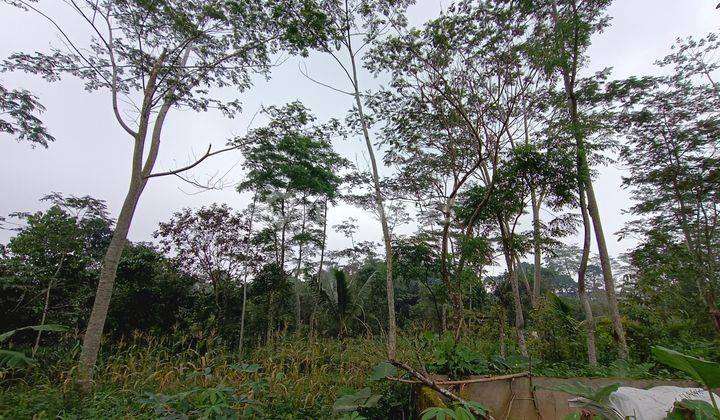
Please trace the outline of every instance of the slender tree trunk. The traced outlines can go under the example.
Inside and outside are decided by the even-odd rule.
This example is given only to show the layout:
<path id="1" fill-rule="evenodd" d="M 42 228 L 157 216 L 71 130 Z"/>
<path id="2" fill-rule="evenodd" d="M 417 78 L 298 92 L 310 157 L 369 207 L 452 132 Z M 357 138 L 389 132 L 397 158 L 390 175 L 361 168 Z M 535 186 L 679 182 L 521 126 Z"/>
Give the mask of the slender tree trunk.
<path id="1" fill-rule="evenodd" d="M 615 288 L 615 282 L 613 276 L 596 198 L 588 165 L 584 131 L 578 115 L 578 103 L 575 91 L 575 87 L 578 64 L 580 57 L 578 38 L 578 30 L 577 25 L 573 28 L 574 34 L 574 43 L 563 46 L 570 48 L 570 62 L 561 68 L 572 132 L 576 142 L 576 149 L 579 173 L 579 180 L 584 184 L 588 202 L 588 210 L 592 221 L 601 262 L 603 276 L 608 302 L 608 306 L 614 330 L 614 339 L 618 348 L 618 354 L 621 359 L 628 360 L 629 354 L 626 339 L 619 312 Z M 557 2 L 553 0 L 552 5 L 552 14 L 556 31 L 559 20 Z M 578 8 L 575 0 L 571 4 L 574 19 L 578 17 Z"/>
<path id="2" fill-rule="evenodd" d="M 279 264 L 284 278 L 285 272 L 285 261 L 286 231 L 288 223 L 286 219 L 285 204 L 285 198 L 283 197 L 281 204 L 281 211 L 282 223 L 280 243 L 280 255 Z"/>
<path id="3" fill-rule="evenodd" d="M 275 319 L 273 292 L 268 294 L 267 306 L 268 304 L 268 320 L 267 327 L 266 342 L 269 343 L 271 342 L 273 334 Z"/>
<path id="4" fill-rule="evenodd" d="M 598 207 L 593 188 L 592 182 L 588 179 L 586 183 L 587 189 L 586 189 L 588 200 L 588 210 L 592 220 L 602 268 L 604 284 L 608 301 L 608 307 L 611 317 L 614 333 L 614 337 L 618 346 L 619 357 L 624 360 L 629 359 L 629 351 L 626 340 L 625 331 L 621 321 L 614 281 L 610 262 L 610 258 L 608 253 Z"/>
<path id="5" fill-rule="evenodd" d="M 127 238 L 132 219 L 142 192 L 146 184 L 146 180 L 141 179 L 139 171 L 133 177 L 129 189 L 118 218 L 117 223 L 103 261 L 95 299 L 84 338 L 78 366 L 78 385 L 82 391 L 89 392 L 92 387 L 93 370 L 96 362 L 101 343 L 102 335 L 110 303 L 118 266 Z"/>
<path id="6" fill-rule="evenodd" d="M 348 50 L 351 62 L 354 92 L 354 96 L 371 165 L 375 202 L 382 229 L 385 248 L 386 270 L 386 288 L 388 311 L 388 329 L 387 344 L 388 358 L 393 361 L 396 353 L 397 341 L 397 334 L 396 319 L 394 303 L 394 288 L 392 268 L 393 268 L 391 235 L 385 211 L 380 184 L 378 168 L 372 142 L 370 138 L 367 121 L 363 109 L 356 64 L 355 59 L 355 53 L 348 41 Z"/>
<path id="7" fill-rule="evenodd" d="M 315 278 L 316 286 L 320 291 L 320 284 L 322 271 L 323 269 L 327 235 L 327 223 L 328 199 L 326 196 L 323 207 L 323 229 L 320 253 L 320 258 L 317 273 Z M 310 294 L 313 296 L 312 303 L 313 305 L 310 317 L 310 326 L 311 330 L 310 335 L 313 336 L 315 329 L 316 315 L 318 303 L 314 293 Z"/>
<path id="8" fill-rule="evenodd" d="M 531 188 L 531 201 L 533 220 L 533 236 L 534 258 L 533 287 L 531 297 L 531 303 L 533 308 L 536 308 L 540 292 L 542 280 L 541 273 L 542 264 L 541 229 L 540 209 L 542 204 L 542 199 L 538 197 L 535 191 L 535 188 Z"/>
<path id="9" fill-rule="evenodd" d="M 242 357 L 243 353 L 246 311 L 247 293 L 247 280 L 249 273 L 249 266 L 250 262 L 248 262 L 245 267 L 243 277 L 243 297 L 241 313 L 240 332 L 238 351 L 239 356 Z M 257 191 L 253 194 L 253 198 L 248 228 L 248 238 L 245 249 L 245 258 L 248 258 L 250 247 L 250 242 L 252 237 L 254 217 L 257 199 Z"/>
<path id="10" fill-rule="evenodd" d="M 45 296 L 43 310 L 41 318 L 40 326 L 46 325 L 45 324 L 49 306 L 51 291 L 54 281 L 54 279 L 51 279 L 48 284 Z M 37 331 L 36 339 L 30 356 L 34 358 L 37 351 L 39 347 L 42 331 Z"/>
<path id="11" fill-rule="evenodd" d="M 246 278 L 243 282 L 243 297 L 241 309 L 240 334 L 238 346 L 238 353 L 241 358 L 243 354 L 244 337 L 245 327 L 246 306 L 247 298 L 247 283 Z"/>
<path id="12" fill-rule="evenodd" d="M 501 317 L 499 321 L 499 339 L 500 353 L 501 357 L 505 358 L 507 356 L 506 345 L 505 321 L 504 317 Z"/>
<path id="13" fill-rule="evenodd" d="M 463 302 L 462 293 L 458 289 L 457 285 L 450 281 L 450 270 L 448 265 L 449 251 L 449 242 L 450 230 L 452 219 L 451 215 L 456 201 L 456 193 L 459 187 L 456 182 L 453 186 L 453 192 L 443 207 L 443 216 L 444 214 L 441 242 L 441 256 L 440 260 L 441 266 L 441 274 L 443 283 L 448 291 L 453 311 L 451 315 L 458 333 L 463 320 Z"/>
<path id="14" fill-rule="evenodd" d="M 528 356 L 527 346 L 525 341 L 524 328 L 525 324 L 523 310 L 517 273 L 515 266 L 515 259 L 513 255 L 514 252 L 511 247 L 511 237 L 505 221 L 502 217 L 498 217 L 501 232 L 503 248 L 505 258 L 508 272 L 509 280 L 511 285 L 513 298 L 515 317 L 515 324 L 518 336 L 518 343 L 521 353 L 524 357 Z"/>
<path id="15" fill-rule="evenodd" d="M 299 333 L 301 326 L 301 318 L 302 314 L 301 305 L 301 284 L 300 277 L 304 240 L 301 239 L 299 245 L 297 266 L 295 272 L 295 278 L 296 286 L 295 284 L 296 322 L 296 327 L 295 331 Z M 304 234 L 306 229 L 306 205 L 303 198 L 303 210 L 301 230 L 301 238 Z"/>
<path id="16" fill-rule="evenodd" d="M 442 331 L 444 334 L 447 330 L 447 304 L 443 304 L 442 307 L 442 316 L 441 323 Z"/>
<path id="17" fill-rule="evenodd" d="M 579 200 L 584 230 L 582 254 L 578 271 L 578 293 L 585 316 L 586 342 L 589 366 L 598 366 L 597 357 L 595 335 L 595 324 L 591 306 L 586 290 L 586 274 L 589 258 L 591 242 L 591 224 L 589 219 L 585 197 L 583 188 L 580 188 L 579 193 L 580 193 Z"/>
<path id="18" fill-rule="evenodd" d="M 531 308 L 536 308 L 532 301 L 533 290 L 530 284 L 526 271 L 522 267 L 520 259 L 515 254 L 514 258 L 515 264 L 519 273 L 526 291 L 528 295 L 531 299 Z"/>
<path id="19" fill-rule="evenodd" d="M 49 309 L 50 300 L 51 294 L 51 290 L 54 284 L 65 261 L 66 255 L 63 255 L 53 275 L 49 281 L 45 296 L 43 310 L 40 324 L 41 326 L 45 325 L 46 320 Z M 38 331 L 31 355 L 34 358 L 37 351 L 39 347 L 42 334 L 42 331 Z"/>
<path id="20" fill-rule="evenodd" d="M 319 285 L 320 277 L 323 268 L 325 251 L 326 246 L 327 232 L 327 217 L 328 203 L 328 199 L 326 198 L 324 203 L 323 214 L 323 230 L 321 246 L 320 257 L 317 275 L 318 286 Z"/>

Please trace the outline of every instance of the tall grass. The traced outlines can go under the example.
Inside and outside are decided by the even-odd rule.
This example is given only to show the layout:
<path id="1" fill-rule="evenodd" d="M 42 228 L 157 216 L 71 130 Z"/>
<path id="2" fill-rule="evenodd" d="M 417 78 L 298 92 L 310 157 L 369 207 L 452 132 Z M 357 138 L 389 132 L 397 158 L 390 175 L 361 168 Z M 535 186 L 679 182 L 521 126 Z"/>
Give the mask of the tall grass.
<path id="1" fill-rule="evenodd" d="M 310 340 L 303 338 L 278 339 L 255 349 L 242 361 L 233 348 L 216 335 L 202 337 L 186 335 L 160 337 L 148 334 L 136 334 L 128 339 L 105 345 L 97 366 L 95 393 L 89 396 L 80 396 L 74 389 L 73 383 L 77 346 L 68 345 L 44 349 L 38 356 L 39 363 L 26 372 L 19 372 L 0 381 L 0 418 L 88 418 L 152 418 L 171 413 L 171 406 L 187 407 L 192 413 L 193 405 L 208 404 L 191 400 L 207 389 L 229 389 L 226 403 L 238 417 L 274 418 L 332 418 L 331 406 L 337 396 L 350 390 L 370 386 L 387 396 L 377 410 L 398 410 L 400 406 L 407 405 L 408 390 L 388 384 L 368 383 L 367 377 L 372 368 L 385 358 L 385 344 L 379 339 L 328 339 Z M 415 357 L 412 343 L 406 340 L 400 344 L 401 357 Z M 188 392 L 192 393 L 183 402 L 174 397 Z M 168 410 L 162 410 L 163 401 L 167 402 Z"/>

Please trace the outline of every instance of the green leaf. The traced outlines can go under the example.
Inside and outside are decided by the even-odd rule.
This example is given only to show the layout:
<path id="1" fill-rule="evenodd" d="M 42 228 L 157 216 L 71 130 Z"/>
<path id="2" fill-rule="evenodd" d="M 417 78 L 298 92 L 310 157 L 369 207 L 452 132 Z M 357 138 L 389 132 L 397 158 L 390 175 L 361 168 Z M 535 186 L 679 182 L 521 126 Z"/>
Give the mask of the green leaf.
<path id="1" fill-rule="evenodd" d="M 715 388 L 720 387 L 720 364 L 683 354 L 679 352 L 660 346 L 652 346 L 652 353 L 659 362 L 682 371 L 701 383 L 707 388 Z"/>
<path id="2" fill-rule="evenodd" d="M 12 368 L 16 369 L 25 368 L 33 364 L 34 360 L 26 356 L 24 353 L 15 351 L 5 350 L 0 349 L 0 367 Z"/>
<path id="3" fill-rule="evenodd" d="M 448 408 L 436 407 L 432 407 L 423 411 L 422 414 L 421 420 L 430 420 L 434 419 L 439 420 L 445 420 L 446 418 L 450 418 L 455 419 L 455 414 L 453 410 Z"/>
<path id="4" fill-rule="evenodd" d="M 370 388 L 364 388 L 352 394 L 345 395 L 338 398 L 333 405 L 333 411 L 338 412 L 349 412 L 357 410 L 359 408 L 369 408 L 376 407 L 382 395 L 373 395 Z"/>
<path id="5" fill-rule="evenodd" d="M 64 332 L 68 330 L 68 327 L 66 326 L 55 324 L 47 324 L 43 325 L 31 326 L 25 328 L 31 329 L 37 331 L 43 331 L 60 332 Z"/>
<path id="6" fill-rule="evenodd" d="M 467 405 L 469 409 L 473 410 L 476 412 L 484 413 L 488 413 L 490 411 L 487 407 L 480 403 L 475 401 L 466 401 L 466 405 Z"/>
<path id="7" fill-rule="evenodd" d="M 717 412 L 712 405 L 705 401 L 699 400 L 691 400 L 685 399 L 681 401 L 675 402 L 673 409 L 669 414 L 667 418 L 669 420 L 683 420 L 687 418 L 692 418 L 698 420 L 716 420 L 720 419 L 720 413 Z"/>
<path id="8" fill-rule="evenodd" d="M 373 381 L 378 381 L 384 379 L 388 377 L 397 375 L 397 368 L 389 362 L 381 362 L 373 368 L 372 372 L 368 379 L 368 380 Z"/>
<path id="9" fill-rule="evenodd" d="M 23 327 L 0 334 L 0 342 L 5 341 L 19 331 L 27 330 L 29 329 L 37 331 L 41 331 L 62 332 L 67 331 L 68 327 L 60 325 L 54 324 L 48 324 L 44 325 L 40 325 Z"/>
<path id="10" fill-rule="evenodd" d="M 0 342 L 2 342 L 6 340 L 15 334 L 18 330 L 12 330 L 1 334 L 0 335 Z"/>
<path id="11" fill-rule="evenodd" d="M 561 384 L 551 387 L 547 387 L 548 390 L 564 392 L 573 395 L 585 398 L 592 401 L 600 403 L 607 402 L 611 394 L 619 388 L 620 384 L 613 384 L 597 389 L 579 382 L 576 382 L 571 384 Z"/>

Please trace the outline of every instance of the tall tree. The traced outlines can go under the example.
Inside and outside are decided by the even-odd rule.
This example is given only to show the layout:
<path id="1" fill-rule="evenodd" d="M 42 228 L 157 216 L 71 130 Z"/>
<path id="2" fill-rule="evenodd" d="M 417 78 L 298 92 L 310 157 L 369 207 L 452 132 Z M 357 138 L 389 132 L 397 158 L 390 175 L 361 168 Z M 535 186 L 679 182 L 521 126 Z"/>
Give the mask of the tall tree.
<path id="1" fill-rule="evenodd" d="M 452 6 L 438 18 L 427 23 L 420 29 L 411 29 L 388 39 L 373 49 L 371 65 L 376 72 L 389 71 L 391 75 L 390 91 L 378 96 L 377 105 L 387 122 L 383 132 L 385 140 L 390 147 L 385 160 L 399 167 L 399 184 L 403 186 L 407 197 L 420 203 L 440 219 L 439 247 L 442 279 L 452 302 L 454 318 L 459 325 L 462 321 L 462 292 L 460 288 L 468 252 L 459 252 L 453 256 L 450 249 L 460 250 L 468 241 L 478 216 L 462 219 L 455 217 L 454 208 L 459 195 L 476 182 L 486 186 L 487 199 L 476 202 L 478 215 L 493 190 L 494 174 L 501 156 L 507 150 L 519 119 L 519 103 L 524 92 L 530 88 L 536 71 L 528 67 L 522 55 L 523 29 L 519 16 L 509 12 L 515 9 L 499 1 L 476 3 L 465 1 Z"/>
<path id="2" fill-rule="evenodd" d="M 358 129 L 364 140 L 369 159 L 375 212 L 380 221 L 385 249 L 386 277 L 386 287 L 388 310 L 388 358 L 394 359 L 396 350 L 397 332 L 394 301 L 394 289 L 392 273 L 392 236 L 381 181 L 381 175 L 374 148 L 371 131 L 371 121 L 366 114 L 364 103 L 367 95 L 361 86 L 359 68 L 362 50 L 368 45 L 378 41 L 384 37 L 388 28 L 392 26 L 403 26 L 406 21 L 404 10 L 414 0 L 322 0 L 317 2 L 320 11 L 327 19 L 326 32 L 327 42 L 319 45 L 319 51 L 329 55 L 339 67 L 347 78 L 350 90 L 330 86 L 322 82 L 317 82 L 352 98 L 354 105 L 350 119 Z"/>
<path id="3" fill-rule="evenodd" d="M 237 187 L 241 191 L 252 189 L 256 191 L 260 200 L 268 204 L 270 210 L 276 215 L 280 234 L 278 252 L 277 265 L 284 273 L 287 260 L 286 251 L 292 240 L 298 244 L 298 257 L 295 271 L 296 283 L 296 325 L 299 329 L 301 321 L 301 274 L 303 251 L 308 252 L 306 246 L 318 237 L 310 225 L 316 222 L 320 204 L 336 199 L 342 179 L 336 174 L 348 163 L 332 149 L 331 137 L 340 133 L 339 121 L 313 126 L 314 118 L 302 104 L 295 102 L 281 108 L 269 107 L 264 112 L 271 119 L 267 126 L 253 130 L 246 136 L 236 140 L 245 158 L 243 166 L 248 171 L 247 178 Z M 295 228 L 296 234 L 289 238 Z"/>
<path id="4" fill-rule="evenodd" d="M 608 25 L 609 19 L 604 12 L 610 4 L 611 0 L 580 1 L 576 0 L 545 0 L 541 2 L 525 1 L 521 3 L 535 15 L 534 28 L 537 40 L 533 53 L 545 69 L 561 76 L 566 102 L 568 128 L 575 141 L 579 204 L 582 213 L 586 207 L 591 220 L 584 220 L 586 231 L 591 222 L 595 236 L 600 257 L 611 320 L 620 359 L 628 359 L 629 353 L 624 328 L 622 324 L 618 306 L 615 284 L 597 199 L 595 193 L 588 161 L 588 126 L 583 123 L 581 107 L 578 96 L 578 88 L 580 81 L 579 72 L 586 60 L 585 53 L 591 42 L 592 35 L 603 30 Z"/>
<path id="5" fill-rule="evenodd" d="M 194 167 L 210 157 L 234 147 L 214 151 L 210 148 L 197 160 L 187 166 L 167 171 L 154 171 L 163 138 L 162 132 L 169 112 L 177 108 L 188 108 L 198 111 L 217 108 L 230 116 L 240 108 L 237 101 L 224 102 L 209 92 L 214 88 L 230 86 L 241 92 L 250 88 L 252 72 L 268 73 L 272 54 L 280 48 L 294 50 L 305 45 L 304 22 L 296 21 L 293 15 L 313 20 L 313 16 L 292 13 L 296 3 L 290 2 L 283 8 L 278 8 L 273 1 L 247 2 L 228 2 L 217 0 L 194 0 L 188 1 L 162 0 L 147 2 L 104 0 L 69 1 L 65 3 L 87 26 L 89 41 L 81 43 L 71 38 L 60 22 L 38 4 L 23 0 L 17 0 L 17 4 L 46 18 L 57 30 L 66 48 L 52 48 L 49 53 L 15 53 L 2 63 L 3 70 L 20 70 L 37 74 L 49 81 L 58 81 L 65 73 L 84 80 L 87 91 L 106 91 L 119 126 L 133 141 L 130 184 L 117 220 L 116 228 L 104 259 L 95 301 L 83 342 L 78 369 L 78 382 L 82 389 L 89 390 L 115 280 L 118 263 L 141 195 L 150 179 L 180 173 Z M 127 110 L 122 108 L 124 102 L 130 104 Z"/>
<path id="6" fill-rule="evenodd" d="M 698 84 L 678 73 L 670 77 L 631 79 L 614 83 L 610 94 L 620 96 L 623 106 L 619 116 L 620 127 L 627 140 L 621 151 L 621 156 L 629 165 L 629 175 L 623 178 L 624 183 L 631 188 L 633 198 L 637 203 L 630 211 L 641 218 L 634 221 L 626 228 L 626 233 L 636 233 L 656 244 L 674 240 L 683 243 L 692 262 L 692 271 L 698 273 L 696 280 L 697 291 L 715 328 L 716 333 L 720 334 L 720 310 L 717 305 L 716 295 L 718 288 L 717 276 L 720 269 L 720 259 L 716 251 L 720 242 L 720 212 L 717 207 L 720 191 L 718 141 L 720 137 L 720 116 L 718 112 L 720 96 L 716 96 L 711 72 L 710 79 Z M 665 237 L 664 241 L 651 239 Z"/>

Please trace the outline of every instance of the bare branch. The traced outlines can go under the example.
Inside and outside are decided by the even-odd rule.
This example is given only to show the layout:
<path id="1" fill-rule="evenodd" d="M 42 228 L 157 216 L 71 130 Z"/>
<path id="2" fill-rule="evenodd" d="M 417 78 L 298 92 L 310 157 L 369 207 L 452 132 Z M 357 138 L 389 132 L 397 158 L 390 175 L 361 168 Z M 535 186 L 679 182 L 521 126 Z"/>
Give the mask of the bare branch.
<path id="1" fill-rule="evenodd" d="M 328 88 L 334 91 L 351 96 L 354 96 L 354 94 L 350 92 L 345 91 L 315 79 L 308 75 L 307 68 L 303 69 L 300 65 L 300 63 L 298 63 L 298 67 L 301 74 L 308 79 L 313 82 L 317 84 Z"/>
<path id="2" fill-rule="evenodd" d="M 238 149 L 238 146 L 232 146 L 222 149 L 215 151 L 211 151 L 212 145 L 209 145 L 207 150 L 203 156 L 202 156 L 194 162 L 186 166 L 173 170 L 164 172 L 160 172 L 151 174 L 144 176 L 145 179 L 170 175 L 176 175 L 191 169 L 195 167 L 208 158 L 213 156 L 233 150 Z"/>

